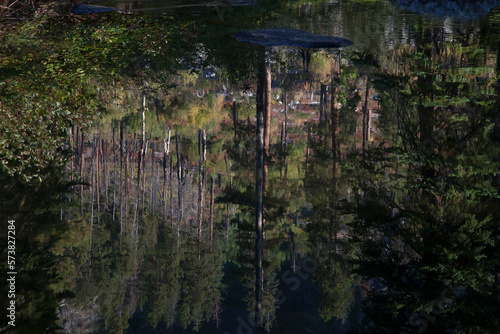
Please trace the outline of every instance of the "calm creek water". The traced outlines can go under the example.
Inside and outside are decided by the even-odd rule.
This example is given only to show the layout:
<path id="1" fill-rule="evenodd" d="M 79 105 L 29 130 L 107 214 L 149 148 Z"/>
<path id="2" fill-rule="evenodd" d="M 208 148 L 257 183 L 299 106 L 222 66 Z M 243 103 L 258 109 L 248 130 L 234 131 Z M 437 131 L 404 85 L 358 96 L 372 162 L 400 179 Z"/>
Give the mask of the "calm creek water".
<path id="1" fill-rule="evenodd" d="M 192 2 L 152 1 L 101 1 L 94 4 L 129 9 L 150 9 L 139 14 L 168 20 L 171 14 L 184 25 L 186 42 L 168 59 L 161 49 L 179 42 L 150 29 L 133 51 L 118 45 L 109 50 L 97 41 L 85 45 L 85 54 L 118 54 L 131 62 L 129 77 L 97 78 L 81 74 L 102 105 L 93 127 L 72 126 L 62 148 L 72 153 L 63 170 L 33 191 L 2 176 L 5 220 L 16 219 L 17 327 L 7 327 L 5 316 L 0 326 L 8 332 L 48 333 L 60 330 L 74 333 L 497 333 L 499 327 L 500 155 L 499 74 L 500 9 L 495 1 L 482 1 L 471 10 L 470 1 L 446 2 L 440 6 L 430 1 L 388 1 Z M 237 41 L 232 35 L 238 31 L 276 27 L 302 29 L 319 35 L 340 36 L 355 44 L 342 49 L 262 48 Z M 263 149 L 256 142 L 256 107 L 263 95 L 264 121 Z M 255 247 L 259 213 L 264 228 L 261 257 Z M 117 24 L 115 28 L 132 33 L 148 23 Z M 259 80 L 258 69 L 270 73 L 269 81 Z M 105 28 L 96 23 L 93 41 Z M 448 16 L 441 7 L 450 5 Z"/>

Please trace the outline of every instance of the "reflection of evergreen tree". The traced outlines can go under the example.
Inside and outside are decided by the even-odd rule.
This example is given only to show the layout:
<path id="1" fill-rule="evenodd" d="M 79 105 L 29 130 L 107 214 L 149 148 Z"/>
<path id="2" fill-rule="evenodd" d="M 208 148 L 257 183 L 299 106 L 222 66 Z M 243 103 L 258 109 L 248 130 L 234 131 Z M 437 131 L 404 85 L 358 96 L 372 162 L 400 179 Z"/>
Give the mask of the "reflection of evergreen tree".
<path id="1" fill-rule="evenodd" d="M 131 311 L 135 309 L 133 298 L 135 286 L 134 274 L 135 268 L 133 252 L 135 241 L 131 234 L 121 238 L 119 226 L 107 216 L 103 216 L 100 228 L 94 226 L 92 237 L 92 246 L 90 252 L 87 238 L 85 248 L 71 248 L 73 256 L 80 254 L 85 254 L 85 260 L 78 269 L 82 272 L 78 277 L 75 291 L 77 296 L 75 300 L 68 300 L 69 305 L 81 310 L 70 316 L 90 318 L 98 314 L 102 317 L 102 321 L 97 322 L 98 326 L 93 330 L 100 330 L 112 333 L 121 333 L 129 327 L 128 319 Z M 89 213 L 85 213 L 83 217 L 89 219 Z M 76 330 L 73 326 L 70 330 Z"/>
<path id="2" fill-rule="evenodd" d="M 312 273 L 313 281 L 320 289 L 319 304 L 319 316 L 326 322 L 336 318 L 345 323 L 355 299 L 355 282 L 354 277 L 346 262 L 352 255 L 352 249 L 346 239 L 346 221 L 350 218 L 342 213 L 341 199 L 349 195 L 351 185 L 348 176 L 350 167 L 348 162 L 342 159 L 352 148 L 356 149 L 356 124 L 358 120 L 354 111 L 360 100 L 359 94 L 356 92 L 359 79 L 354 69 L 344 66 L 341 73 L 338 66 L 334 66 L 327 75 L 329 79 L 329 94 L 325 91 L 326 104 L 324 120 L 320 119 L 320 123 L 310 126 L 310 134 L 306 171 L 304 179 L 304 188 L 308 195 L 310 210 L 305 217 L 308 223 L 307 229 L 310 241 L 314 244 L 314 258 L 319 262 L 318 269 Z M 338 60 L 334 59 L 329 60 L 335 64 Z"/>
<path id="3" fill-rule="evenodd" d="M 334 319 L 340 319 L 345 322 L 353 305 L 355 297 L 354 280 L 353 276 L 348 269 L 343 266 L 342 262 L 336 261 L 331 259 L 326 261 L 321 262 L 316 272 L 314 272 L 315 282 L 320 287 L 321 293 L 319 300 L 319 313 L 321 317 L 325 322 Z"/>
<path id="4" fill-rule="evenodd" d="M 276 323 L 276 312 L 278 308 L 277 304 L 276 293 L 279 282 L 275 272 L 264 270 L 262 300 L 262 312 L 261 310 L 262 328 L 264 329 L 269 333 Z M 251 316 L 250 318 L 253 318 L 254 314 L 253 310 L 255 310 L 255 299 L 253 291 L 255 290 L 255 283 L 253 279 L 248 279 L 245 284 L 245 286 L 249 292 L 249 293 L 246 299 L 247 307 L 250 312 Z"/>
<path id="5" fill-rule="evenodd" d="M 5 283 L 10 276 L 6 277 L 7 272 L 15 272 L 15 327 L 8 327 L 8 333 L 18 333 L 39 332 L 52 333 L 61 329 L 58 323 L 57 308 L 62 298 L 70 297 L 73 286 L 74 270 L 74 262 L 65 254 L 64 249 L 71 247 L 73 227 L 70 223 L 62 221 L 60 212 L 69 185 L 60 178 L 61 168 L 43 168 L 40 175 L 45 181 L 41 184 L 27 184 L 19 177 L 7 176 L 3 171 L 0 175 L 0 194 L 3 243 L 1 254 L 3 260 L 1 266 L 3 282 L 0 289 L 3 297 L 1 305 L 4 312 L 0 324 L 3 332 L 7 326 L 7 322 L 13 320 L 6 317 L 5 311 L 10 305 L 10 284 Z M 14 253 L 9 253 L 15 261 L 14 268 L 7 268 L 8 252 L 8 245 L 15 245 Z M 10 234 L 12 243 L 7 242 L 7 228 L 9 220 L 14 220 L 15 235 Z"/>
<path id="6" fill-rule="evenodd" d="M 182 273 L 181 290 L 182 298 L 179 305 L 179 325 L 184 329 L 191 327 L 198 331 L 201 323 L 209 321 L 212 318 L 214 307 L 221 302 L 222 263 L 222 254 L 216 246 L 212 251 L 206 251 L 196 250 L 197 246 L 188 246 L 181 261 Z M 203 245 L 203 247 L 208 247 L 208 245 Z"/>
<path id="7" fill-rule="evenodd" d="M 102 248 L 107 250 L 94 257 L 92 267 L 84 271 L 84 277 L 79 281 L 77 299 L 78 305 L 92 304 L 100 313 L 104 321 L 101 330 L 111 333 L 123 333 L 129 326 L 131 314 L 137 313 L 139 305 L 152 327 L 164 326 L 168 328 L 199 329 L 212 319 L 213 313 L 222 300 L 222 270 L 223 256 L 219 247 L 212 247 L 210 252 L 208 243 L 199 245 L 190 242 L 182 242 L 178 252 L 176 236 L 167 227 L 162 227 L 153 248 L 145 242 L 152 239 L 145 231 L 137 240 L 134 234 L 124 237 L 120 245 L 120 240 L 107 237 Z M 99 244 L 94 244 L 94 249 L 100 249 Z"/>
<path id="8" fill-rule="evenodd" d="M 491 105 L 492 94 L 484 86 L 476 84 L 464 73 L 476 71 L 472 64 L 480 63 L 471 49 L 462 54 L 462 66 L 456 74 L 439 64 L 453 64 L 453 53 L 465 51 L 455 45 L 444 46 L 440 40 L 433 40 L 433 45 L 419 44 L 417 50 L 403 55 L 407 68 L 418 75 L 418 79 L 401 75 L 398 79 L 398 89 L 391 92 L 393 112 L 396 112 L 398 124 L 394 139 L 389 147 L 372 149 L 360 161 L 357 188 L 353 202 L 355 217 L 353 224 L 355 240 L 360 242 L 361 251 L 359 272 L 369 278 L 365 329 L 370 332 L 455 332 L 495 332 L 499 325 L 497 316 L 499 292 L 494 277 L 499 265 L 498 230 L 496 207 L 499 203 L 498 187 L 491 182 L 499 167 L 496 158 L 498 151 L 490 140 L 491 128 L 490 123 L 496 112 Z M 421 29 L 418 33 L 421 38 L 434 38 L 438 35 L 433 29 Z M 382 106 L 389 109 L 391 105 L 386 96 Z"/>
<path id="9" fill-rule="evenodd" d="M 144 266 L 141 272 L 142 290 L 144 291 L 142 304 L 146 307 L 148 312 L 147 317 L 150 324 L 155 327 L 162 321 L 168 329 L 174 325 L 176 318 L 177 307 L 180 297 L 180 276 L 179 255 L 173 246 L 176 242 L 172 234 L 165 229 L 161 229 L 158 242 L 155 246 L 154 253 L 150 255 L 145 259 Z"/>
<path id="10" fill-rule="evenodd" d="M 126 281 L 119 276 L 113 276 L 102 286 L 99 295 L 98 304 L 102 313 L 102 317 L 105 323 L 104 327 L 106 333 L 122 333 L 130 326 L 128 321 L 131 310 L 130 299 L 130 291 Z"/>

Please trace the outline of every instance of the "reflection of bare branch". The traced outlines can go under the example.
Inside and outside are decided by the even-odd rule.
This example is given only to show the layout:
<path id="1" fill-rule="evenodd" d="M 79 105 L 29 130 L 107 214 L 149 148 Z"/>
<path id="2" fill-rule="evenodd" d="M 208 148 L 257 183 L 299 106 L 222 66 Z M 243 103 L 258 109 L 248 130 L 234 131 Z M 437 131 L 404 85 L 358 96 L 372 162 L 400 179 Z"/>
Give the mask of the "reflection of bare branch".
<path id="1" fill-rule="evenodd" d="M 11 8 L 18 2 L 19 2 L 19 0 L 17 0 L 15 1 L 8 6 L 6 7 Z"/>
<path id="2" fill-rule="evenodd" d="M 9 4 L 9 0 L 4 0 L 2 5 L 0 5 L 0 17 L 3 17 L 10 16 L 25 9 L 25 8 L 30 7 L 35 10 L 35 7 L 34 0 L 29 0 L 19 4 L 20 0 L 16 0 Z"/>

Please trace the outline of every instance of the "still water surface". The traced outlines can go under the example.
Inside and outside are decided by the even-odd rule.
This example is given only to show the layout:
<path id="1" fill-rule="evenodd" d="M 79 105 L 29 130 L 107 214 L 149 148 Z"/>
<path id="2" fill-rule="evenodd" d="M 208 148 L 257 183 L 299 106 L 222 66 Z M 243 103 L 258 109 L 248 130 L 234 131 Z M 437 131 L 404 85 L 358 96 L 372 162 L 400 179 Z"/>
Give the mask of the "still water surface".
<path id="1" fill-rule="evenodd" d="M 88 51 L 128 58 L 130 74 L 107 79 L 89 78 L 87 82 L 101 103 L 100 116 L 92 128 L 72 126 L 64 146 L 72 155 L 63 171 L 30 193 L 3 180 L 12 195 L 3 195 L 5 203 L 17 203 L 7 212 L 18 221 L 18 333 L 33 327 L 36 332 L 51 332 L 58 326 L 71 333 L 260 333 L 495 333 L 499 328 L 499 157 L 500 125 L 498 102 L 499 11 L 488 6 L 489 14 L 446 16 L 406 5 L 403 9 L 389 1 L 336 1 L 216 4 L 157 1 L 142 2 L 109 1 L 98 3 L 123 9 L 160 8 L 148 11 L 143 22 L 116 21 L 116 28 L 142 31 L 149 15 L 171 24 L 170 14 L 186 29 L 173 40 L 152 28 L 146 31 L 133 51 L 119 44 L 108 50 L 96 22 Z M 310 50 L 284 47 L 263 49 L 237 41 L 232 35 L 237 31 L 275 27 L 296 28 L 322 35 L 343 37 L 355 43 L 343 49 Z M 263 95 L 263 148 L 256 139 L 256 110 Z M 256 257 L 256 217 L 263 212 L 263 252 Z M 168 58 L 162 52 L 171 42 L 180 44 Z M 268 82 L 257 75 L 259 68 L 270 75 Z"/>

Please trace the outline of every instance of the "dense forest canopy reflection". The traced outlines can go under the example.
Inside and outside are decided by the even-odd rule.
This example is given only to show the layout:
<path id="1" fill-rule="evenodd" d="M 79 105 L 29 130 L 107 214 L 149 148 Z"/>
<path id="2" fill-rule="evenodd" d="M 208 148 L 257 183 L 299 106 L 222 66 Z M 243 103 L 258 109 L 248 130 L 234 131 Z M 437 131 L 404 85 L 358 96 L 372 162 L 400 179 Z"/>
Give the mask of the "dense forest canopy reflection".
<path id="1" fill-rule="evenodd" d="M 2 218 L 17 220 L 17 333 L 32 329 L 42 331 L 126 333 L 137 332 L 274 333 L 346 333 L 495 333 L 499 327 L 499 240 L 500 130 L 498 68 L 499 11 L 495 10 L 477 20 L 423 17 L 402 10 L 388 1 L 346 2 L 262 1 L 257 4 L 195 11 L 196 16 L 170 13 L 126 15 L 115 13 L 86 16 L 43 16 L 2 34 L 0 103 Z M 340 50 L 275 47 L 263 51 L 230 37 L 237 31 L 280 26 L 351 39 L 355 45 Z M 261 276 L 256 276 L 255 221 L 260 207 L 262 212 Z M 259 93 L 264 95 L 269 118 L 262 119 L 262 143 L 257 142 Z M 258 68 L 263 65 L 267 81 L 259 87 Z M 256 186 L 261 188 L 262 206 L 257 206 Z M 10 329 L 4 316 L 0 329 Z"/>

